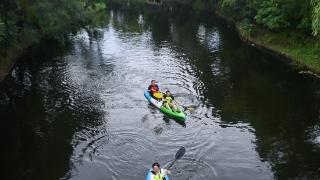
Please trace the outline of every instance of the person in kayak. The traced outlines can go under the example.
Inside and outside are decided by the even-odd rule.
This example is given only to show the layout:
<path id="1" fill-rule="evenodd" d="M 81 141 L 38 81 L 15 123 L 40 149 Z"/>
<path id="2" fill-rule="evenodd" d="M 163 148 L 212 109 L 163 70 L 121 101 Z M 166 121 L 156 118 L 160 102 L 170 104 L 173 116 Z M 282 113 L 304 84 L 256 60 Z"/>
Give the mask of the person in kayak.
<path id="1" fill-rule="evenodd" d="M 160 167 L 159 163 L 155 162 L 154 164 L 153 162 L 152 169 L 150 179 L 153 180 L 166 180 L 165 176 L 172 173 L 171 172 L 171 171 L 167 169 L 164 169 L 160 168 Z"/>
<path id="2" fill-rule="evenodd" d="M 172 94 L 168 89 L 165 94 L 163 96 L 163 100 L 164 106 L 168 109 L 170 109 L 175 112 L 180 112 L 180 111 L 174 103 L 173 104 L 174 98 Z"/>
<path id="3" fill-rule="evenodd" d="M 156 99 L 160 99 L 163 97 L 161 97 L 162 95 L 159 91 L 159 86 L 158 88 L 157 82 L 156 80 L 152 80 L 151 83 L 151 85 L 149 85 L 148 90 L 150 93 L 151 97 L 155 98 Z"/>

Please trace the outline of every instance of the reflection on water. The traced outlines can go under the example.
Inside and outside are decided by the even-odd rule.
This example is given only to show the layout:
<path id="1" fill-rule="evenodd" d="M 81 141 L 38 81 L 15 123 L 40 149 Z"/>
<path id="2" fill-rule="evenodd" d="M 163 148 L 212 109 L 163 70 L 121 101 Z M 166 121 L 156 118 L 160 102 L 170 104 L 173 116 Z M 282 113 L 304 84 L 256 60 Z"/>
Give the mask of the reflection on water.
<path id="1" fill-rule="evenodd" d="M 186 155 L 176 163 L 173 169 L 172 179 L 284 179 L 295 178 L 316 179 L 320 177 L 319 82 L 300 76 L 278 61 L 240 42 L 235 33 L 213 17 L 185 16 L 184 20 L 180 18 L 172 18 L 167 14 L 147 12 L 143 14 L 115 11 L 111 11 L 105 26 L 97 31 L 96 37 L 89 37 L 85 31 L 79 32 L 68 45 L 62 47 L 51 42 L 37 48 L 25 56 L 2 85 L 0 91 L 0 115 L 2 120 L 1 133 L 5 144 L 3 154 L 6 174 L 5 179 L 136 179 L 143 179 L 154 160 L 164 165 L 169 164 L 173 159 L 177 149 L 182 146 L 186 147 Z M 165 116 L 145 101 L 143 93 L 151 79 L 157 79 L 162 90 L 170 89 L 182 104 L 195 106 L 195 110 L 187 112 L 187 124 L 181 124 Z"/>

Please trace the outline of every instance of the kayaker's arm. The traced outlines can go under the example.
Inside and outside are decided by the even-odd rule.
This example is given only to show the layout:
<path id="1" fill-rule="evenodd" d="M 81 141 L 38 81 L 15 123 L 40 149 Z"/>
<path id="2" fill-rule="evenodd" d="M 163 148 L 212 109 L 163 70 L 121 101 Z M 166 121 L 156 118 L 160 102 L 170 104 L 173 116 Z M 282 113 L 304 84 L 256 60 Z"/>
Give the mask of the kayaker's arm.
<path id="1" fill-rule="evenodd" d="M 163 169 L 165 174 L 168 175 L 170 175 L 172 173 L 171 170 L 167 169 Z"/>

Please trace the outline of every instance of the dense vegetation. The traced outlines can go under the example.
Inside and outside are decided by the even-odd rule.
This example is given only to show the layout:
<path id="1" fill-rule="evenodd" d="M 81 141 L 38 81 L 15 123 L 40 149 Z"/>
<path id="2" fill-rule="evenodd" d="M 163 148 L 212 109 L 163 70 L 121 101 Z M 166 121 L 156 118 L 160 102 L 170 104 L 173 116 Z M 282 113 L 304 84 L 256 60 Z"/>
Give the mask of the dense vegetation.
<path id="1" fill-rule="evenodd" d="M 293 64 L 304 72 L 314 74 L 313 72 L 320 74 L 320 0 L 216 0 L 217 5 L 216 12 L 223 16 L 232 20 L 237 26 L 241 37 L 245 40 L 255 44 L 259 47 L 267 48 L 276 54 L 284 55 L 292 60 Z"/>
<path id="2" fill-rule="evenodd" d="M 237 21 L 246 21 L 247 23 L 251 23 L 260 25 L 270 30 L 277 32 L 283 31 L 294 32 L 300 32 L 309 35 L 318 36 L 319 38 L 320 32 L 320 0 L 218 0 L 218 11 L 232 18 Z"/>
<path id="3" fill-rule="evenodd" d="M 39 41 L 39 37 L 44 38 L 50 38 L 63 39 L 66 34 L 83 26 L 90 24 L 97 11 L 105 8 L 104 2 L 108 1 L 114 4 L 116 3 L 129 5 L 138 4 L 143 4 L 146 0 L 54 0 L 36 0 L 32 1 L 24 0 L 2 0 L 0 3 L 0 43 L 1 47 L 7 47 L 11 45 L 22 43 L 31 43 Z M 319 37 L 320 35 L 320 0 L 168 0 L 165 2 L 178 2 L 189 5 L 198 11 L 203 11 L 215 8 L 218 12 L 229 17 L 238 22 L 245 22 L 251 24 L 257 24 L 275 32 L 280 31 L 300 32 Z"/>
<path id="4" fill-rule="evenodd" d="M 266 29 L 276 32 L 290 32 L 300 33 L 307 36 L 314 36 L 318 38 L 320 37 L 320 0 L 166 0 L 165 3 L 169 4 L 173 2 L 178 3 L 181 5 L 186 5 L 192 8 L 196 11 L 215 11 L 237 22 L 243 22 L 247 24 L 259 25 Z M 138 2 L 142 0 L 134 0 Z"/>
<path id="5" fill-rule="evenodd" d="M 163 2 L 168 4 L 177 3 L 191 7 L 196 11 L 215 11 L 235 21 L 254 25 L 258 25 L 273 32 L 289 32 L 300 33 L 306 36 L 313 36 L 319 38 L 320 36 L 320 0 L 167 0 Z M 138 2 L 142 0 L 134 0 Z"/>
<path id="6" fill-rule="evenodd" d="M 67 34 L 80 28 L 81 27 L 85 27 L 93 22 L 96 18 L 98 12 L 106 8 L 106 6 L 103 0 L 35 0 L 31 1 L 27 0 L 0 0 L 0 48 L 1 46 L 0 55 L 1 59 L 5 57 L 7 50 L 11 48 L 22 49 L 27 47 L 43 39 L 52 39 L 63 40 Z"/>

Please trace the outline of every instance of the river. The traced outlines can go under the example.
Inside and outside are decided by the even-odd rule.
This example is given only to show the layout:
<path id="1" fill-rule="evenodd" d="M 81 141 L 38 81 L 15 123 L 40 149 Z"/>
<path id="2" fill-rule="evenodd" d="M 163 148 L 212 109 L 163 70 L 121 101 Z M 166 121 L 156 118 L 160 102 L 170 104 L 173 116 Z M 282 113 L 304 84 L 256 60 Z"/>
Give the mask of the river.
<path id="1" fill-rule="evenodd" d="M 46 180 L 54 179 L 87 180 L 144 179 L 147 172 L 153 162 L 157 161 L 163 166 L 168 165 L 174 158 L 176 152 L 182 146 L 186 148 L 186 154 L 173 165 L 171 179 L 191 180 L 218 179 L 224 180 L 291 179 L 320 179 L 320 86 L 319 81 L 301 75 L 290 68 L 283 62 L 240 41 L 236 33 L 221 21 L 209 15 L 186 15 L 174 17 L 159 12 L 139 13 L 116 11 L 109 11 L 107 20 L 97 31 L 93 38 L 83 30 L 71 37 L 70 43 L 63 46 L 56 43 L 44 43 L 26 53 L 0 87 L 0 104 L 3 179 Z M 157 79 L 161 90 L 170 89 L 182 104 L 195 106 L 193 111 L 187 111 L 187 121 L 183 124 L 167 117 L 149 104 L 143 94 L 152 79 Z"/>

